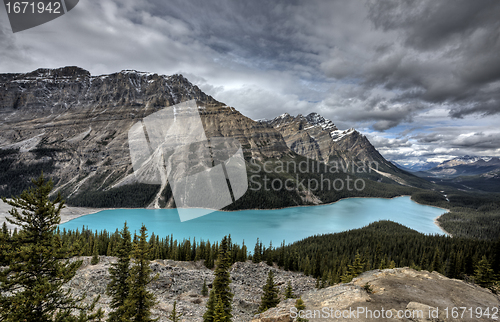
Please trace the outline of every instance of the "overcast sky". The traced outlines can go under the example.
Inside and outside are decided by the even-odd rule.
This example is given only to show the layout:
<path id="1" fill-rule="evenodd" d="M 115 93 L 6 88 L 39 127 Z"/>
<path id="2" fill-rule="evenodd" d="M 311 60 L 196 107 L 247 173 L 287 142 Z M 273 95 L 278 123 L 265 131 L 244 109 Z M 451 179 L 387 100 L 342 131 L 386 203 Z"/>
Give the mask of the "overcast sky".
<path id="1" fill-rule="evenodd" d="M 366 135 L 386 158 L 403 163 L 421 161 L 438 161 L 461 155 L 500 155 L 500 0 L 380 0 L 308 1 L 162 0 L 82 0 L 71 12 L 42 26 L 13 34 L 4 9 L 0 7 L 0 72 L 26 72 L 42 67 L 52 68 L 76 64 L 96 75 L 131 69 L 167 74 L 181 73 L 207 93 L 254 119 L 271 118 L 286 112 L 294 115 L 317 112 L 330 119 L 341 129 L 354 127 Z"/>

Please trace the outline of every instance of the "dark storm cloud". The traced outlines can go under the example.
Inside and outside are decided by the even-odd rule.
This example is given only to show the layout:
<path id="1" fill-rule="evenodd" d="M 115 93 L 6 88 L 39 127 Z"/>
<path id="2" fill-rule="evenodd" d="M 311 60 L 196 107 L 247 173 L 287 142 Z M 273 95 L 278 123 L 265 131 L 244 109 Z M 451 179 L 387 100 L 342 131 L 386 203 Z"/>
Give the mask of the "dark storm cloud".
<path id="1" fill-rule="evenodd" d="M 199 42 L 207 45 L 212 49 L 224 55 L 231 54 L 236 58 L 252 58 L 250 63 L 261 69 L 278 68 L 283 68 L 290 63 L 298 63 L 304 65 L 315 63 L 311 60 L 316 54 L 314 49 L 304 50 L 300 43 L 295 42 L 296 36 L 301 32 L 296 24 L 290 23 L 290 19 L 295 15 L 296 1 L 233 1 L 227 0 L 205 1 L 193 1 L 173 0 L 168 2 L 162 1 L 153 1 L 151 13 L 156 16 L 169 16 L 187 23 Z"/>
<path id="2" fill-rule="evenodd" d="M 454 130 L 447 133 L 435 133 L 424 135 L 420 135 L 413 137 L 420 143 L 426 144 L 433 143 L 446 142 L 446 145 L 452 148 L 464 148 L 476 150 L 482 150 L 497 149 L 500 141 L 500 133 L 494 133 L 486 134 L 483 132 L 476 132 L 465 134 L 457 134 Z"/>
<path id="3" fill-rule="evenodd" d="M 425 0 L 421 1 L 403 0 L 374 0 L 369 3 L 369 16 L 376 26 L 385 30 L 400 29 L 406 33 L 405 44 L 424 50 L 433 50 L 437 47 L 441 47 L 459 38 L 463 39 L 469 37 L 479 28 L 490 29 L 498 18 L 500 10 L 499 1 L 491 0 L 449 0 L 439 1 Z"/>
<path id="4" fill-rule="evenodd" d="M 411 155 L 418 157 L 471 150 L 481 146 L 480 139 L 489 142 L 485 151 L 494 151 L 496 127 L 490 124 L 486 131 L 480 124 L 500 117 L 500 1 L 490 0 L 381 0 L 343 1 L 323 0 L 299 1 L 167 0 L 91 0 L 80 3 L 71 13 L 44 26 L 13 35 L 8 31 L 5 12 L 0 10 L 0 72 L 23 72 L 42 67 L 59 67 L 63 65 L 79 65 L 95 74 L 115 72 L 126 68 L 165 74 L 182 73 L 208 94 L 255 119 L 271 118 L 283 113 L 304 114 L 315 111 L 331 119 L 342 129 L 357 127 L 383 135 L 395 135 L 406 142 L 392 141 L 380 142 L 384 155 Z M 462 133 L 460 126 L 472 122 L 474 127 Z M 423 129 L 434 128 L 423 134 L 414 134 Z M 404 131 L 410 125 L 413 131 Z"/>
<path id="5" fill-rule="evenodd" d="M 367 70 L 365 82 L 371 86 L 379 85 L 392 90 L 412 91 L 420 94 L 416 97 L 431 103 L 445 103 L 450 105 L 450 116 L 459 118 L 471 114 L 489 115 L 500 113 L 500 54 L 500 2 L 488 0 L 470 1 L 466 0 L 420 1 L 381 0 L 369 2 L 369 17 L 376 27 L 387 32 L 395 30 L 402 39 L 401 46 L 392 50 L 374 61 Z"/>

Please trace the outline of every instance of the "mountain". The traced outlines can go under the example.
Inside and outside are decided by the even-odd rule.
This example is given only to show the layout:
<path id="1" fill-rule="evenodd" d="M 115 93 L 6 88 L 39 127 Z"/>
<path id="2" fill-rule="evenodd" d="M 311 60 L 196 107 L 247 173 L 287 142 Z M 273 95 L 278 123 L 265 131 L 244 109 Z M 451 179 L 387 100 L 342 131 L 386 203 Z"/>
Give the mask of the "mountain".
<path id="1" fill-rule="evenodd" d="M 443 162 L 436 166 L 424 172 L 430 175 L 436 177 L 451 178 L 461 176 L 479 175 L 494 171 L 500 170 L 500 158 L 496 157 L 490 157 L 470 156 L 466 155 L 466 156 L 459 157 Z"/>
<path id="2" fill-rule="evenodd" d="M 141 183 L 135 176 L 129 151 L 128 130 L 146 117 L 160 111 L 169 111 L 176 115 L 176 104 L 195 99 L 206 138 L 236 138 L 241 145 L 250 183 L 264 189 L 251 189 L 227 209 L 271 208 L 332 202 L 344 197 L 361 196 L 391 197 L 412 192 L 405 187 L 423 187 L 431 184 L 398 168 L 383 158 L 364 135 L 353 129 L 341 131 L 330 121 L 315 113 L 295 117 L 285 114 L 271 121 L 253 121 L 236 110 L 206 94 L 181 75 L 166 76 L 129 70 L 94 77 L 87 71 L 78 67 L 65 67 L 56 69 L 39 69 L 29 73 L 0 74 L 0 195 L 8 197 L 18 194 L 30 185 L 30 180 L 42 171 L 54 181 L 54 193 L 60 192 L 71 205 L 91 207 L 175 207 L 171 188 L 166 180 L 152 184 Z M 348 187 L 339 191 L 303 185 L 304 180 L 320 182 L 339 179 L 346 183 L 357 178 L 370 179 L 363 182 L 363 191 L 355 191 Z M 265 186 L 270 179 L 289 180 L 295 187 L 266 190 Z M 173 159 L 169 161 L 173 173 L 181 177 L 197 165 L 185 166 Z M 280 162 L 290 164 L 308 163 L 315 171 L 304 172 L 295 168 L 280 172 Z M 161 154 L 153 154 L 147 167 L 141 169 L 142 173 L 149 173 L 161 162 Z M 354 162 L 364 162 L 374 167 L 367 171 L 355 172 Z M 201 146 L 193 146 L 189 153 L 199 153 Z M 276 171 L 267 174 L 268 162 Z M 208 160 L 195 158 L 193 162 L 202 163 Z M 312 164 L 319 161 L 323 166 Z"/>
<path id="3" fill-rule="evenodd" d="M 76 67 L 66 67 L 57 69 L 41 69 L 25 74 L 0 74 L 0 167 L 3 171 L 0 175 L 0 195 L 9 197 L 19 193 L 29 185 L 29 178 L 40 174 L 42 170 L 53 178 L 56 189 L 68 198 L 76 197 L 83 191 L 99 190 L 104 192 L 116 189 L 115 197 L 126 199 L 140 190 L 143 199 L 138 203 L 157 204 L 162 198 L 157 185 L 136 185 L 133 190 L 125 188 L 123 183 L 132 177 L 133 170 L 128 149 L 127 135 L 131 126 L 152 113 L 187 100 L 196 100 L 207 137 L 234 137 L 241 143 L 245 157 L 263 158 L 278 157 L 290 152 L 281 135 L 269 126 L 253 121 L 235 110 L 205 94 L 181 75 L 165 76 L 128 70 L 107 75 L 93 76 L 86 70 Z"/>
<path id="4" fill-rule="evenodd" d="M 409 186 L 426 187 L 427 183 L 388 161 L 380 154 L 364 135 L 353 128 L 345 130 L 339 130 L 333 122 L 316 113 L 311 113 L 306 116 L 300 114 L 294 117 L 286 113 L 271 120 L 263 120 L 259 122 L 269 124 L 281 133 L 288 147 L 293 151 L 308 158 L 323 162 L 328 165 L 349 164 L 353 162 L 360 164 L 365 164 L 372 169 L 366 173 L 358 173 L 358 176 L 377 181 L 389 182 Z"/>
<path id="5" fill-rule="evenodd" d="M 334 161 L 345 161 L 356 160 L 368 162 L 375 161 L 389 165 L 389 164 L 376 150 L 363 135 L 354 129 L 350 129 L 342 131 L 337 128 L 332 121 L 328 120 L 316 113 L 311 113 L 306 116 L 300 114 L 295 117 L 285 113 L 269 121 L 265 121 L 281 133 L 288 147 L 293 151 L 306 157 L 327 163 Z"/>

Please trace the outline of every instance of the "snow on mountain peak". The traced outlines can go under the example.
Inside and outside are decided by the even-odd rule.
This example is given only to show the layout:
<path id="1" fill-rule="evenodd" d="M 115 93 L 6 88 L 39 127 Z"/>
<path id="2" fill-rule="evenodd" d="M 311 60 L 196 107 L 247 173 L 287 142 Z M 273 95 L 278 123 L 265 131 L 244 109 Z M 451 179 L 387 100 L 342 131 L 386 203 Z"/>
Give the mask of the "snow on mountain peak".
<path id="1" fill-rule="evenodd" d="M 336 142 L 351 134 L 355 132 L 355 130 L 354 128 L 350 128 L 350 129 L 344 131 L 340 130 L 335 130 L 330 132 L 330 136 L 331 136 L 333 141 Z"/>

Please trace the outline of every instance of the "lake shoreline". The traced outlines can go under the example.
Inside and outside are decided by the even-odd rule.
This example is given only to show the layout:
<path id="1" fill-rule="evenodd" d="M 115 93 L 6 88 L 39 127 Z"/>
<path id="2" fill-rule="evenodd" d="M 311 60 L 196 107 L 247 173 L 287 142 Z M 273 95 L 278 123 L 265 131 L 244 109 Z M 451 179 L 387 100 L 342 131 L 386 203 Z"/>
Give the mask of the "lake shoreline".
<path id="1" fill-rule="evenodd" d="M 453 238 L 453 235 L 445 230 L 440 224 L 438 220 L 438 219 L 444 215 L 445 214 L 443 214 L 439 216 L 434 219 L 434 224 L 441 230 L 450 237 Z"/>
<path id="2" fill-rule="evenodd" d="M 134 209 L 156 209 L 154 208 L 93 208 L 83 207 L 65 206 L 61 212 L 61 220 L 60 224 L 66 223 L 80 217 L 96 213 L 107 210 Z M 357 199 L 368 199 L 377 198 L 390 200 L 401 197 L 410 197 L 410 200 L 418 204 L 442 209 L 449 213 L 449 209 L 422 204 L 415 201 L 411 198 L 411 195 L 399 195 L 390 198 L 372 197 L 351 197 L 343 198 L 327 203 L 308 205 L 299 205 L 277 208 L 254 208 L 234 210 L 217 210 L 215 211 L 228 212 L 232 212 L 252 210 L 262 211 L 271 210 L 278 210 L 292 208 L 318 206 L 325 206 L 334 204 L 342 200 L 359 198 Z M 0 200 L 0 225 L 4 222 L 7 215 L 6 211 L 6 207 L 11 207 Z M 451 237 L 454 237 L 450 233 L 443 229 L 437 220 L 444 214 L 442 214 L 434 218 L 433 222 L 443 233 Z M 13 229 L 15 226 L 7 222 L 8 229 Z"/>
<path id="3" fill-rule="evenodd" d="M 93 214 L 105 210 L 112 210 L 116 208 L 96 208 L 65 206 L 65 207 L 61 211 L 61 216 L 60 214 L 61 219 L 60 224 L 62 224 L 83 216 Z M 9 216 L 8 211 L 13 207 L 5 203 L 0 199 L 0 225 L 3 225 L 4 221 L 6 223 L 9 230 L 13 230 L 18 227 L 10 223 L 6 219 L 6 217 Z"/>

